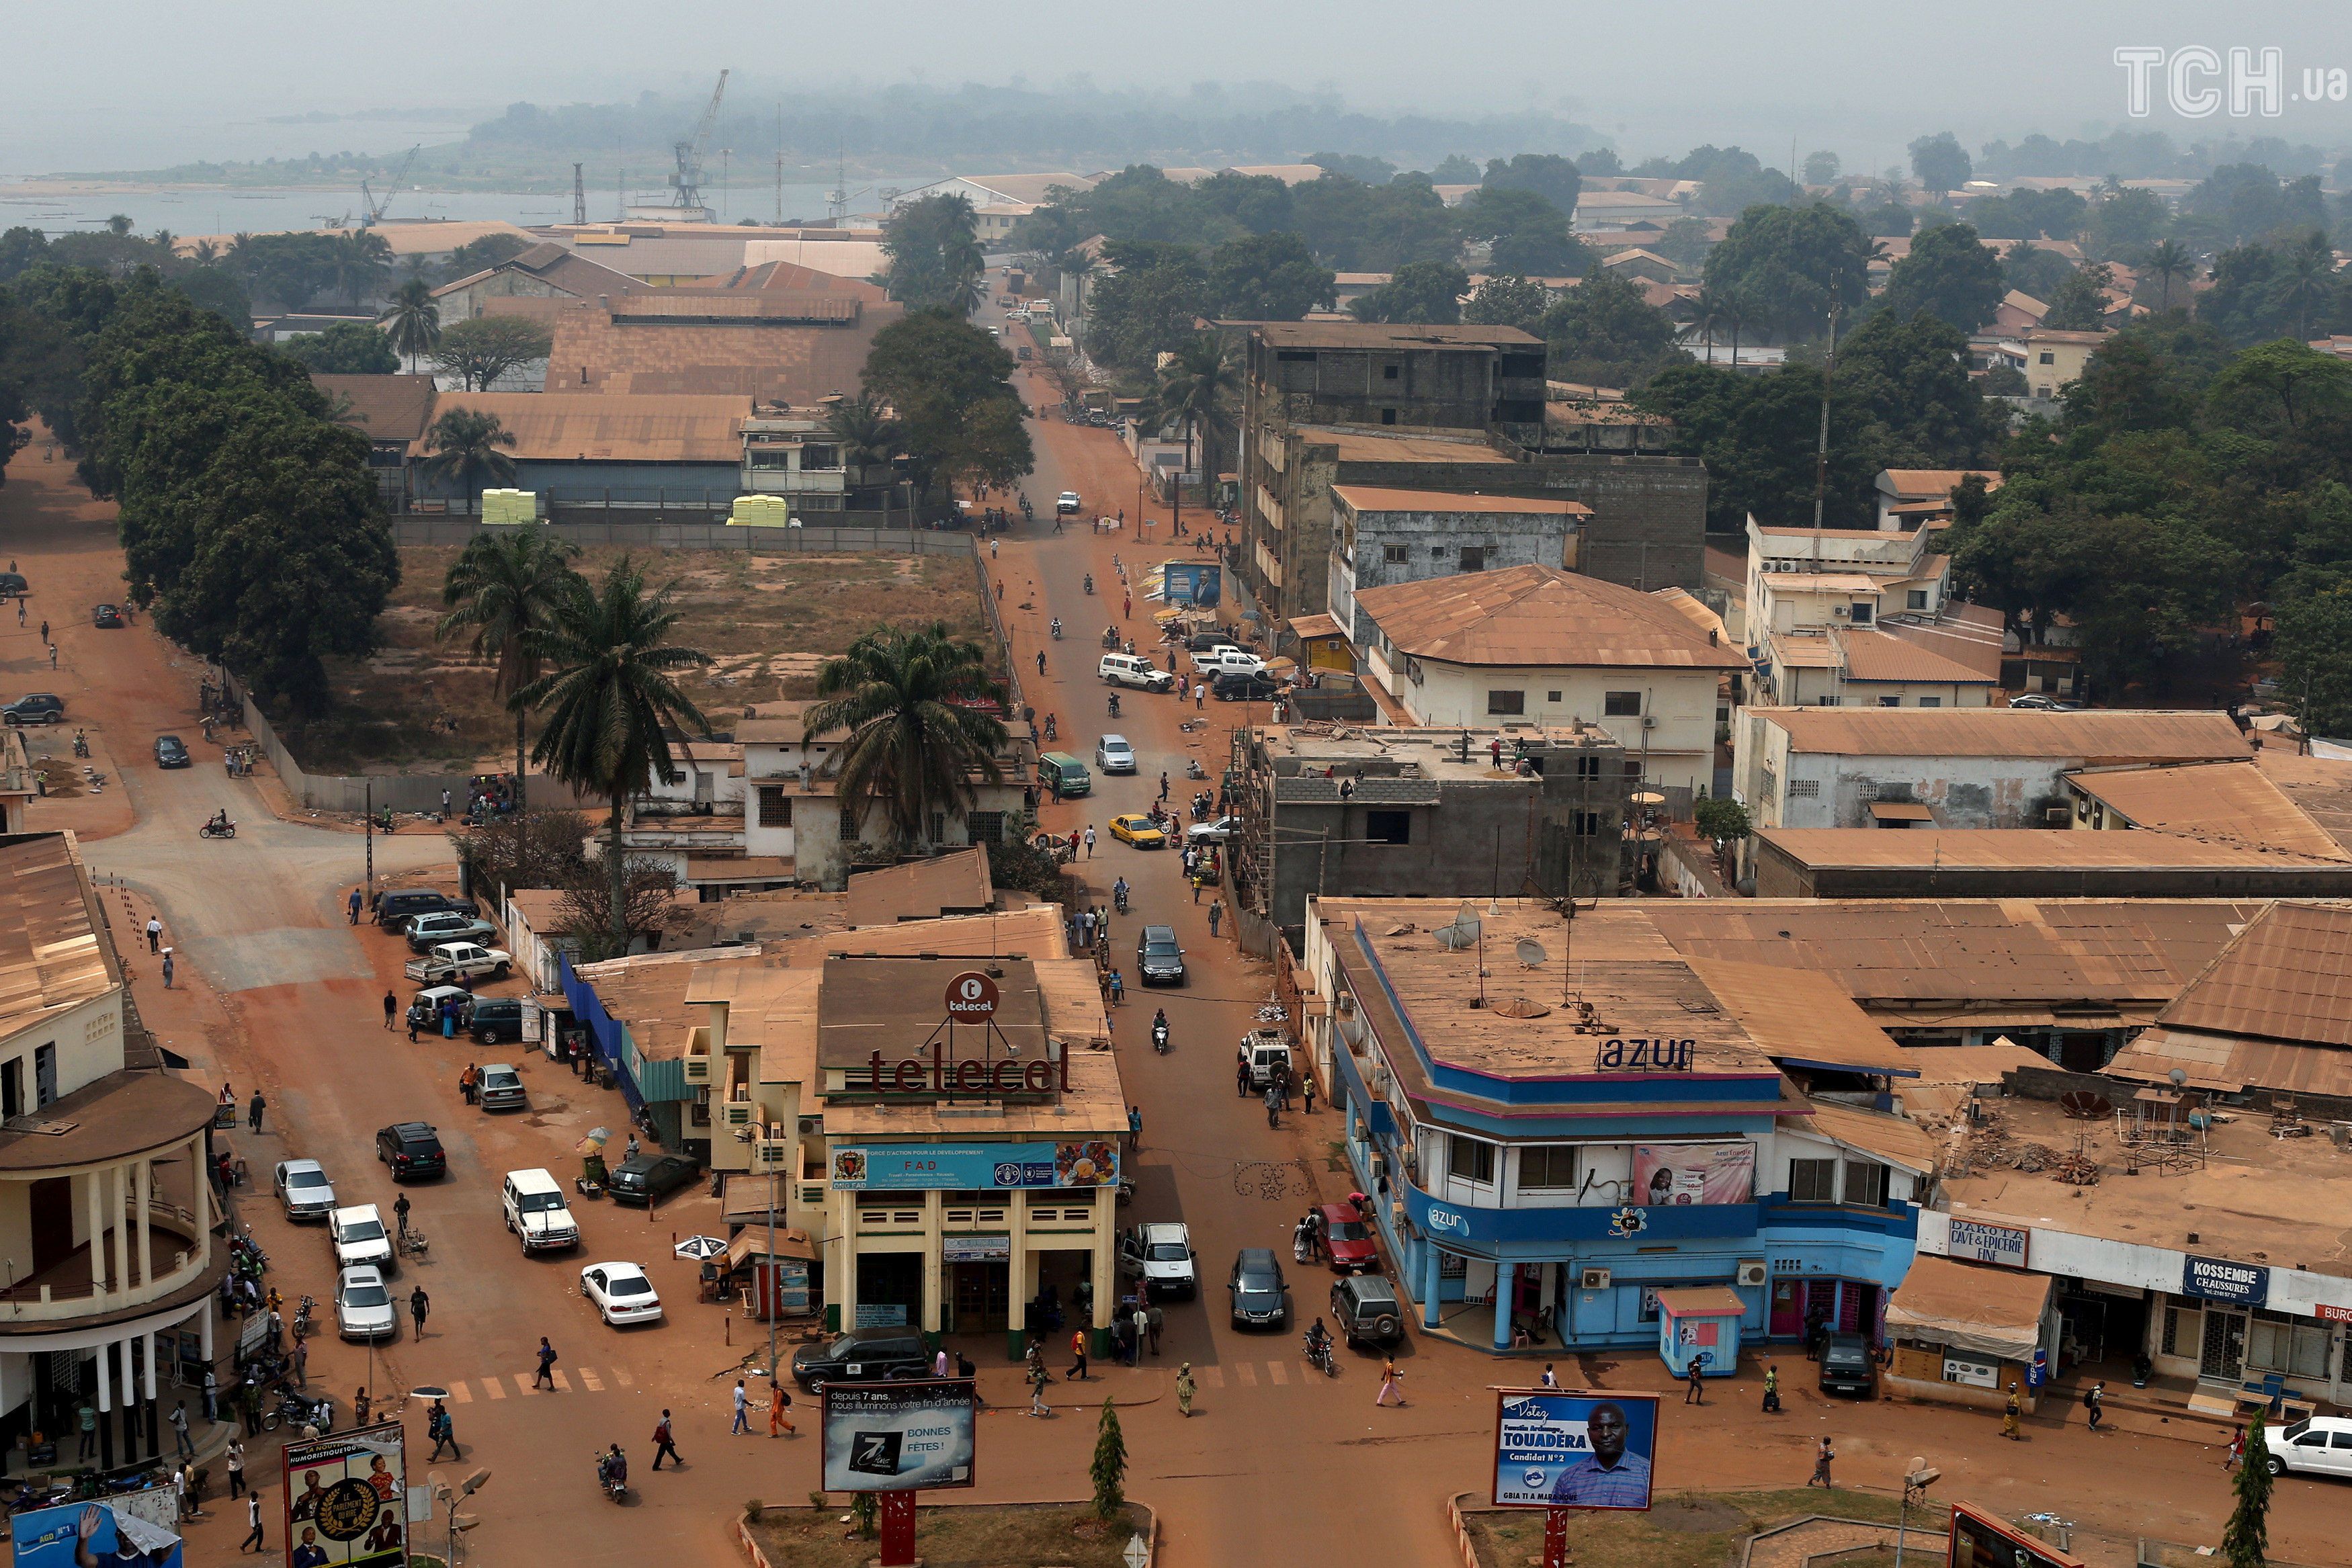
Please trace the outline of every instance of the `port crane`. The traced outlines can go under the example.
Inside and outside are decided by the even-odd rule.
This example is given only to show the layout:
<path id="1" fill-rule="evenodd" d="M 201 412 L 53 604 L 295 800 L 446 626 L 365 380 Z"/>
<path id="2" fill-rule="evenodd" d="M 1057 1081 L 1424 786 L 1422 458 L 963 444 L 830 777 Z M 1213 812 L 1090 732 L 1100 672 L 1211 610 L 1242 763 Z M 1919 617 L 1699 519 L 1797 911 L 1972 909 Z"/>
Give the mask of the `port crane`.
<path id="1" fill-rule="evenodd" d="M 383 221 L 384 214 L 404 181 L 421 152 L 421 142 L 410 150 L 399 169 L 388 183 L 386 194 L 380 200 L 374 197 L 366 179 L 361 182 L 365 215 L 359 225 L 362 228 L 373 227 Z"/>
<path id="2" fill-rule="evenodd" d="M 699 190 L 702 175 L 700 158 L 716 124 L 730 72 L 722 68 L 710 100 L 690 137 L 673 144 L 677 168 L 668 181 L 673 189 L 672 205 L 682 211 L 702 209 L 703 204 Z"/>

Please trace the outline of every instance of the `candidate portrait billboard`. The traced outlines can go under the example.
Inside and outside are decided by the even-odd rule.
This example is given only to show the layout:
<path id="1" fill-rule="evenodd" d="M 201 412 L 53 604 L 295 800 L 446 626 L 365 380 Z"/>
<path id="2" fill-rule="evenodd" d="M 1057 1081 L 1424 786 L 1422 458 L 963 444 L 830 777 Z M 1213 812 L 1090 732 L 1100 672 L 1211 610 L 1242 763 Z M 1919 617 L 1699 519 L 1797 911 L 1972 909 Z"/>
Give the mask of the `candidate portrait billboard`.
<path id="1" fill-rule="evenodd" d="M 16 1513 L 9 1520 L 14 1563 L 19 1568 L 74 1568 L 84 1561 L 115 1568 L 183 1568 L 183 1549 L 180 1536 L 145 1516 L 149 1511 L 129 1507 L 120 1499 L 108 1502 L 84 1501 Z"/>
<path id="2" fill-rule="evenodd" d="M 1658 1399 L 1653 1395 L 1507 1389 L 1499 1393 L 1492 1501 L 1496 1506 L 1528 1508 L 1567 1507 L 1629 1511 L 1649 1510 L 1658 1422 Z"/>
<path id="3" fill-rule="evenodd" d="M 1632 1204 L 1647 1207 L 1741 1204 L 1749 1201 L 1753 1190 L 1755 1145 L 1743 1141 L 1696 1145 L 1635 1145 L 1633 1149 Z"/>
<path id="4" fill-rule="evenodd" d="M 289 1568 L 405 1568 L 407 1559 L 404 1427 L 395 1420 L 288 1445 L 284 1452 L 285 1534 Z"/>
<path id="5" fill-rule="evenodd" d="M 973 1487 L 977 1401 L 970 1379 L 864 1384 L 828 1383 L 823 1390 L 822 1444 L 823 1487 L 827 1491 L 889 1491 Z"/>

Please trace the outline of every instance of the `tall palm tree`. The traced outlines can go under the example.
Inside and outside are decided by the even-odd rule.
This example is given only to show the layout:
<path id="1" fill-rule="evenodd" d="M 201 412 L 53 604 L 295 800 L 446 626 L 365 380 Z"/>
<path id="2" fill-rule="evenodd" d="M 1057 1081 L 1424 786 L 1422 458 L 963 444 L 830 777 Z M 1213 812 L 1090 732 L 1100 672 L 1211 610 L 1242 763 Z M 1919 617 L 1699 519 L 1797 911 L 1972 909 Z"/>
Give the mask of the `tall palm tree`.
<path id="1" fill-rule="evenodd" d="M 196 240 L 191 250 L 190 258 L 196 266 L 204 267 L 213 266 L 221 260 L 224 253 L 216 242 L 209 238 Z"/>
<path id="2" fill-rule="evenodd" d="M 354 307 L 391 273 L 394 258 L 388 243 L 382 235 L 370 231 L 346 231 L 333 235 L 329 242 L 329 261 L 335 286 Z"/>
<path id="3" fill-rule="evenodd" d="M 1706 353 L 1706 363 L 1712 364 L 1712 343 L 1717 333 L 1728 329 L 1731 319 L 1726 291 L 1720 287 L 1703 285 L 1696 296 L 1689 301 L 1690 323 L 1701 331 Z"/>
<path id="4" fill-rule="evenodd" d="M 408 358 L 411 373 L 415 373 L 416 358 L 434 350 L 440 339 L 439 308 L 432 297 L 431 286 L 423 277 L 410 277 L 395 289 L 388 316 L 390 346 Z"/>
<path id="5" fill-rule="evenodd" d="M 901 449 L 901 428 L 883 401 L 868 392 L 835 403 L 828 417 L 829 431 L 842 447 L 841 456 L 845 467 L 856 468 L 889 464 Z"/>
<path id="6" fill-rule="evenodd" d="M 2157 244 L 2148 250 L 2143 263 L 2144 269 L 2158 277 L 2160 284 L 2160 312 L 2168 310 L 2169 289 L 2175 277 L 2186 282 L 2195 274 L 2195 264 L 2192 254 L 2184 246 L 2170 238 Z"/>
<path id="7" fill-rule="evenodd" d="M 943 623 L 908 632 L 878 629 L 858 639 L 845 656 L 827 662 L 818 675 L 821 700 L 804 717 L 811 737 L 846 730 L 836 793 L 856 810 L 881 807 L 898 841 L 929 847 L 929 821 L 932 811 L 971 805 L 977 798 L 972 774 L 996 783 L 1003 777 L 995 757 L 1008 737 L 1003 724 L 971 703 L 1004 701 L 1002 687 L 987 674 L 982 650 L 974 643 L 951 641 Z"/>
<path id="8" fill-rule="evenodd" d="M 1169 366 L 1161 371 L 1154 394 L 1153 409 L 1161 421 L 1181 421 L 1186 441 L 1186 472 L 1193 471 L 1193 438 L 1196 426 L 1211 420 L 1224 405 L 1238 384 L 1238 364 L 1232 352 L 1218 334 L 1201 334 L 1177 349 Z"/>
<path id="9" fill-rule="evenodd" d="M 2334 287 L 2335 258 L 2324 235 L 2315 231 L 2283 253 L 2281 266 L 2280 298 L 2295 309 L 2297 324 L 2296 340 L 2307 340 L 2307 319 L 2313 306 L 2322 300 Z"/>
<path id="10" fill-rule="evenodd" d="M 517 440 L 496 415 L 457 406 L 443 413 L 427 432 L 426 447 L 432 455 L 422 466 L 422 476 L 436 484 L 455 476 L 465 487 L 469 504 L 477 501 L 486 481 L 510 483 L 516 476 L 515 462 L 503 449 L 514 448 Z"/>
<path id="11" fill-rule="evenodd" d="M 548 718 L 530 756 L 553 777 L 582 793 L 601 796 L 609 802 L 605 859 L 609 883 L 611 934 L 616 952 L 627 951 L 626 870 L 622 838 L 625 804 L 656 779 L 670 783 L 679 778 L 666 732 L 668 727 L 706 731 L 709 722 L 675 682 L 672 672 L 710 664 L 710 654 L 667 641 L 681 616 L 670 604 L 668 587 L 648 592 L 640 569 L 625 554 L 608 571 L 600 588 L 577 591 L 562 601 L 553 624 L 521 632 L 521 650 L 549 669 L 507 699 L 512 708 L 548 708 Z"/>
<path id="12" fill-rule="evenodd" d="M 555 628 L 566 602 L 586 591 L 586 585 L 570 563 L 580 549 L 531 528 L 476 534 L 449 568 L 442 595 L 448 611 L 436 630 L 439 639 L 470 632 L 470 653 L 497 660 L 496 694 L 504 700 L 537 681 L 542 673 L 541 658 L 526 643 L 526 633 Z M 519 846 L 525 806 L 525 757 L 527 710 L 516 706 L 514 712 L 516 753 L 515 802 Z"/>

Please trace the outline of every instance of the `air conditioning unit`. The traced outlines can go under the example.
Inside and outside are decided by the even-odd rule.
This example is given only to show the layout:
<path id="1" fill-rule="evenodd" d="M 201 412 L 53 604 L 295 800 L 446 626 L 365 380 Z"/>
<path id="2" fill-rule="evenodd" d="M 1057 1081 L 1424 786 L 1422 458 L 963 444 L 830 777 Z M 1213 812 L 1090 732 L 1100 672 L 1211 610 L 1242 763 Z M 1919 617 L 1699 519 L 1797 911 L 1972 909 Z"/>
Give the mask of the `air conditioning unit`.
<path id="1" fill-rule="evenodd" d="M 724 1124 L 730 1127 L 745 1127 L 751 1124 L 755 1107 L 749 1101 L 730 1101 L 724 1103 Z"/>
<path id="2" fill-rule="evenodd" d="M 1737 1267 L 1736 1281 L 1738 1286 L 1761 1288 L 1768 1283 L 1768 1267 L 1764 1260 L 1741 1260 Z"/>
<path id="3" fill-rule="evenodd" d="M 2044 809 L 2043 818 L 2046 826 L 2056 828 L 2067 828 L 2073 820 L 2073 812 L 2067 806 L 2056 806 Z"/>
<path id="4" fill-rule="evenodd" d="M 1843 604 L 1833 606 L 1832 613 L 1834 617 L 1843 619 L 1850 617 L 1851 612 L 1850 606 Z"/>
<path id="5" fill-rule="evenodd" d="M 822 1116 L 810 1115 L 798 1117 L 798 1131 L 802 1135 L 822 1135 Z"/>
<path id="6" fill-rule="evenodd" d="M 1370 1156 L 1369 1163 L 1372 1180 L 1376 1185 L 1385 1177 L 1387 1170 L 1387 1163 L 1385 1155 L 1376 1154 Z"/>
<path id="7" fill-rule="evenodd" d="M 1654 728 L 1657 725 L 1657 720 L 1655 715 L 1644 714 L 1642 717 L 1642 727 L 1646 730 Z"/>
<path id="8" fill-rule="evenodd" d="M 708 1052 L 690 1053 L 683 1059 L 683 1077 L 688 1085 L 706 1085 L 710 1082 L 711 1059 Z"/>
<path id="9" fill-rule="evenodd" d="M 1608 1268 L 1588 1267 L 1580 1270 L 1579 1283 L 1580 1290 L 1591 1291 L 1611 1289 L 1612 1272 Z"/>

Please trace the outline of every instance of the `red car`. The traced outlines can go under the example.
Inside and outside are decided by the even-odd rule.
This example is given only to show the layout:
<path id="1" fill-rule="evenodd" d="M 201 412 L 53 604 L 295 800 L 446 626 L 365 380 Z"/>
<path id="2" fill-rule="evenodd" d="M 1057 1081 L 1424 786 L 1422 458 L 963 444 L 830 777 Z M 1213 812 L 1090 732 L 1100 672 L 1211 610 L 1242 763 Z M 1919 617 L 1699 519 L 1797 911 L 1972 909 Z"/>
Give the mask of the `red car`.
<path id="1" fill-rule="evenodd" d="M 1377 1270 L 1379 1265 L 1373 1230 L 1351 1205 L 1326 1204 L 1317 1209 L 1323 1222 L 1323 1237 L 1331 1265 L 1339 1273 Z"/>

